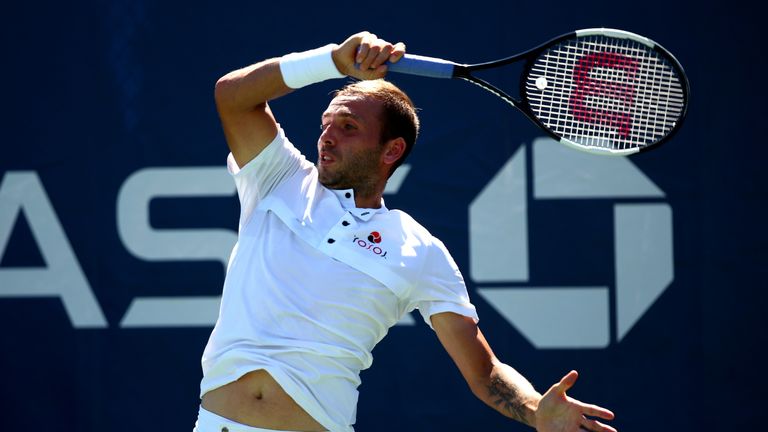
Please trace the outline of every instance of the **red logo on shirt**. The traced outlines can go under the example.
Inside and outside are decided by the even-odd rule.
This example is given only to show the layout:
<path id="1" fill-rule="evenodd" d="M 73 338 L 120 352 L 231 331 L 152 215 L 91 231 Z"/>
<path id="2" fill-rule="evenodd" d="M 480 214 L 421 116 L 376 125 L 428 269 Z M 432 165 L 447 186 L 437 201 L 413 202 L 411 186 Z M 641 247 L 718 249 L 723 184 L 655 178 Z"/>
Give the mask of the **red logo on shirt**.
<path id="1" fill-rule="evenodd" d="M 382 241 L 381 234 L 375 231 L 368 236 L 369 243 L 358 237 L 353 237 L 353 242 L 358 246 L 364 249 L 369 251 L 374 254 L 386 259 L 387 251 L 375 245 Z"/>
<path id="2" fill-rule="evenodd" d="M 368 237 L 368 240 L 373 243 L 377 243 L 375 244 L 381 243 L 382 239 L 380 233 L 376 231 L 372 231 Z"/>

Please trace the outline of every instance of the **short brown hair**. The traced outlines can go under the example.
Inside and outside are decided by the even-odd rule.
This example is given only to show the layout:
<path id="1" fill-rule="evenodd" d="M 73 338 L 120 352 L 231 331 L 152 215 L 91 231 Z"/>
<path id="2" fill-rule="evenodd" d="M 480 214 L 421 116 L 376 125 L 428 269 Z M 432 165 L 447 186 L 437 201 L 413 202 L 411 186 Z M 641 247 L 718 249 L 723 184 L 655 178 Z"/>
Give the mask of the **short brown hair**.
<path id="1" fill-rule="evenodd" d="M 335 92 L 335 96 L 357 96 L 370 97 L 382 102 L 381 137 L 381 143 L 400 137 L 404 139 L 406 145 L 402 157 L 393 165 L 390 176 L 398 166 L 400 166 L 410 153 L 418 136 L 420 124 L 416 109 L 410 98 L 399 88 L 393 84 L 383 79 L 357 81 L 349 84 Z"/>

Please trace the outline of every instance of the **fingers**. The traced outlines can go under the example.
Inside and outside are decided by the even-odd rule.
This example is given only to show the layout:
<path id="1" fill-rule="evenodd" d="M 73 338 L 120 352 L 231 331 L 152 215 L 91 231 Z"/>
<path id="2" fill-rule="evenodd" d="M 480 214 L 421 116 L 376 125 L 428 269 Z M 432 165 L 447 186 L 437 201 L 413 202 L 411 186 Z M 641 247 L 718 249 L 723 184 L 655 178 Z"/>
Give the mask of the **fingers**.
<path id="1" fill-rule="evenodd" d="M 395 51 L 396 46 L 384 40 L 379 38 L 374 34 L 369 33 L 361 39 L 356 58 L 356 62 L 359 66 L 359 69 L 364 71 L 376 69 L 390 59 L 390 57 Z M 404 51 L 404 45 L 401 44 L 401 51 Z"/>
<path id="2" fill-rule="evenodd" d="M 588 404 L 575 400 L 571 400 L 580 410 L 585 417 L 582 419 L 581 428 L 587 431 L 596 432 L 617 432 L 615 428 L 592 419 L 586 417 L 586 416 L 599 418 L 607 420 L 614 420 L 614 413 L 607 409 L 592 404 Z"/>
<path id="3" fill-rule="evenodd" d="M 579 429 L 594 432 L 617 432 L 616 429 L 608 425 L 606 425 L 598 421 L 589 419 L 583 419 Z"/>
<path id="4" fill-rule="evenodd" d="M 591 404 L 584 403 L 567 396 L 566 392 L 572 388 L 578 378 L 578 372 L 570 371 L 557 383 L 552 386 L 544 395 L 540 401 L 536 414 L 538 424 L 540 420 L 542 425 L 561 425 L 551 430 L 573 430 L 577 427 L 579 431 L 598 432 L 616 432 L 616 429 L 592 418 L 607 420 L 614 420 L 614 414 L 610 410 Z M 567 424 L 566 429 L 561 428 L 563 424 Z M 550 430 L 549 428 L 543 428 L 539 430 Z"/>
<path id="5" fill-rule="evenodd" d="M 592 404 L 587 404 L 573 399 L 573 403 L 577 405 L 580 409 L 583 414 L 588 416 L 602 418 L 600 419 L 611 420 L 615 417 L 614 413 L 609 410 Z"/>
<path id="6" fill-rule="evenodd" d="M 394 63 L 398 61 L 402 58 L 405 53 L 406 47 L 404 43 L 400 42 L 399 42 L 394 45 L 394 48 L 390 56 L 389 61 L 390 63 Z"/>
<path id="7" fill-rule="evenodd" d="M 557 391 L 563 393 L 570 389 L 575 383 L 578 377 L 578 371 L 572 370 L 561 379 L 559 383 L 554 386 Z"/>
<path id="8" fill-rule="evenodd" d="M 405 54 L 405 45 L 401 42 L 393 44 L 383 39 L 372 33 L 366 32 L 361 32 L 349 38 L 347 42 L 355 43 L 354 62 L 354 70 L 347 74 L 363 79 L 367 79 L 382 78 L 386 73 L 387 69 L 386 62 L 397 62 Z"/>
<path id="9" fill-rule="evenodd" d="M 365 69 L 369 69 L 370 64 L 373 59 L 369 59 L 369 54 L 371 54 L 372 45 L 376 40 L 377 38 L 375 34 L 365 32 L 359 42 L 356 53 L 355 62 L 357 65 L 362 66 L 363 62 L 368 61 Z"/>

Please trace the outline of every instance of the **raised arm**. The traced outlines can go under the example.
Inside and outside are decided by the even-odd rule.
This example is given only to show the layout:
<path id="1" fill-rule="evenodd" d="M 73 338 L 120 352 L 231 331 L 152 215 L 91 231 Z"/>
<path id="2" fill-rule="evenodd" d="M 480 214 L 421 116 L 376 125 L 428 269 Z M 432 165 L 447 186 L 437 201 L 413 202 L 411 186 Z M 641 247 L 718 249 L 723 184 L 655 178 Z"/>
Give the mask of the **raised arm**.
<path id="1" fill-rule="evenodd" d="M 514 369 L 498 360 L 475 322 L 470 318 L 449 312 L 433 315 L 431 319 L 432 325 L 440 341 L 457 366 L 475 396 L 504 415 L 535 428 L 540 432 L 576 432 L 580 431 L 609 432 L 616 432 L 615 429 L 590 418 L 595 417 L 611 420 L 614 415 L 606 409 L 580 402 L 567 396 L 565 392 L 575 383 L 577 376 L 575 371 L 570 372 L 558 383 L 554 385 L 543 395 L 539 394 L 528 381 Z"/>
<path id="2" fill-rule="evenodd" d="M 238 165 L 243 166 L 258 155 L 277 135 L 277 122 L 267 102 L 295 90 L 287 84 L 281 69 L 281 61 L 287 58 L 296 59 L 297 55 L 278 58 L 273 58 L 230 72 L 218 80 L 215 89 L 215 100 L 227 142 Z M 340 45 L 329 45 L 334 69 L 313 75 L 314 71 L 308 71 L 309 77 L 320 76 L 319 80 L 347 75 L 360 79 L 371 79 L 382 78 L 386 73 L 386 61 L 396 62 L 403 56 L 406 47 L 401 43 L 392 44 L 379 38 L 368 32 L 361 32 L 351 36 Z M 303 64 L 293 61 L 292 70 L 301 72 Z M 327 69 L 328 65 L 320 65 Z M 294 81 L 288 80 L 295 86 Z"/>
<path id="3" fill-rule="evenodd" d="M 279 65 L 279 58 L 273 58 L 231 72 L 219 79 L 215 88 L 215 101 L 227 143 L 237 163 L 241 167 L 258 155 L 277 135 L 277 123 L 266 101 L 283 96 L 292 90 L 284 82 L 281 76 Z"/>

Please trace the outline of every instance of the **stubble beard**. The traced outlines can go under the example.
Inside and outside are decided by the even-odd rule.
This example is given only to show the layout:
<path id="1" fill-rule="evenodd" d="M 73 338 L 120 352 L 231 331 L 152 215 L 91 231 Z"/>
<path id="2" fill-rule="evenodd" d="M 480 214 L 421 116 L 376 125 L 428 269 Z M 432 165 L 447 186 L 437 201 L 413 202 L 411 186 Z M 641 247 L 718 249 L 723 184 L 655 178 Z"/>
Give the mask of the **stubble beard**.
<path id="1" fill-rule="evenodd" d="M 378 171 L 378 160 L 380 155 L 369 152 L 348 157 L 343 163 L 334 164 L 332 170 L 321 167 L 318 161 L 317 169 L 318 168 L 319 181 L 322 185 L 330 189 L 353 189 L 357 196 L 370 196 L 376 193 L 376 188 L 377 180 L 375 177 Z"/>

